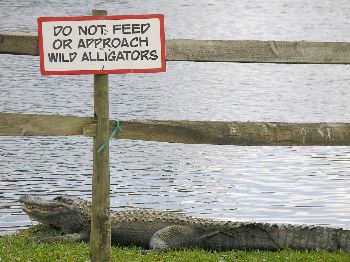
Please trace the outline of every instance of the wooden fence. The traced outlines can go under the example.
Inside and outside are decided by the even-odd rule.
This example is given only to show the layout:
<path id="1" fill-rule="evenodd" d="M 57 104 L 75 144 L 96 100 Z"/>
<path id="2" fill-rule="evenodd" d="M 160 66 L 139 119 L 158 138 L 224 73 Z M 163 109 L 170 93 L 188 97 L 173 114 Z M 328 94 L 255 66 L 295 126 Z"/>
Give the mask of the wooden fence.
<path id="1" fill-rule="evenodd" d="M 210 144 L 276 146 L 296 146 L 329 145 L 333 146 L 350 145 L 350 123 L 292 123 L 197 121 L 181 121 L 136 120 L 132 121 L 121 121 L 123 131 L 120 135 L 119 139 L 127 139 L 148 140 L 166 142 L 196 144 L 205 143 Z M 167 51 L 166 60 L 171 61 L 223 62 L 263 63 L 314 64 L 350 64 L 350 43 L 340 42 L 314 42 L 298 41 L 294 42 L 278 41 L 266 41 L 234 40 L 230 41 L 212 40 L 166 40 Z M 99 118 L 52 115 L 0 113 L 0 136 L 63 136 L 82 135 L 94 137 L 94 167 L 92 226 L 91 241 L 90 245 L 92 261 L 99 261 L 103 253 L 106 261 L 110 261 L 110 242 L 103 241 L 110 238 L 110 226 L 106 222 L 109 215 L 109 186 L 104 188 L 105 196 L 97 199 L 106 204 L 102 208 L 94 203 L 94 192 L 99 190 L 94 187 L 97 178 L 95 169 L 104 170 L 106 183 L 99 183 L 99 189 L 105 184 L 109 185 L 109 167 L 108 162 L 100 162 L 98 168 L 95 160 L 96 148 L 103 140 L 99 134 L 103 128 L 105 138 L 108 134 L 108 110 L 103 113 L 106 121 L 98 121 Z M 38 37 L 33 34 L 9 33 L 0 33 L 0 54 L 25 55 L 38 55 Z M 101 88 L 96 88 L 99 83 L 106 87 L 106 101 L 108 101 L 108 91 L 107 76 L 95 76 L 95 91 Z M 106 219 L 97 225 L 93 223 L 98 213 L 106 215 Z M 109 130 L 114 129 L 115 121 L 109 121 Z M 95 15 L 104 15 L 107 13 L 95 11 Z M 95 102 L 95 110 L 99 110 L 97 106 Z M 99 132 L 96 131 L 99 123 Z M 100 235 L 99 232 L 108 232 Z M 98 238 L 103 235 L 103 239 Z"/>
<path id="2" fill-rule="evenodd" d="M 296 41 L 267 41 L 245 40 L 190 40 L 182 39 L 180 40 L 166 40 L 166 47 L 167 51 L 166 58 L 169 61 L 185 61 L 208 62 L 233 62 L 256 63 L 279 63 L 302 64 L 350 64 L 350 43 L 346 42 L 318 42 Z M 0 33 L 0 54 L 30 55 L 39 56 L 37 36 L 33 34 L 15 33 Z"/>
<path id="3" fill-rule="evenodd" d="M 229 122 L 207 121 L 160 121 L 154 120 L 136 121 L 122 121 L 123 131 L 120 135 L 120 139 L 132 139 L 182 143 L 197 143 L 243 145 L 267 145 L 298 146 L 330 145 L 337 146 L 350 144 L 350 124 L 346 123 L 279 123 L 257 122 Z M 344 42 L 272 41 L 238 40 L 182 40 L 166 40 L 168 61 L 226 62 L 263 63 L 316 64 L 350 64 L 350 43 Z M 96 125 L 96 119 L 85 117 L 62 116 L 28 115 L 5 113 L 0 113 L 0 136 L 52 136 L 83 135 L 94 136 Z M 0 54 L 27 55 L 39 55 L 37 36 L 33 34 L 13 33 L 0 33 Z M 113 121 L 109 125 L 114 126 Z"/>
<path id="4" fill-rule="evenodd" d="M 149 120 L 135 120 L 133 121 L 120 121 L 124 131 L 119 134 L 119 139 L 128 139 L 191 144 L 206 144 L 229 145 L 256 146 L 304 146 L 325 145 L 333 146 L 350 145 L 350 123 L 296 123 L 266 122 L 233 122 L 211 121 L 171 121 Z M 0 113 L 0 136 L 68 136 L 81 135 L 94 137 L 97 124 L 95 119 L 90 117 L 62 116 L 56 115 L 19 114 L 13 113 Z M 110 131 L 114 128 L 115 122 L 110 120 Z"/>

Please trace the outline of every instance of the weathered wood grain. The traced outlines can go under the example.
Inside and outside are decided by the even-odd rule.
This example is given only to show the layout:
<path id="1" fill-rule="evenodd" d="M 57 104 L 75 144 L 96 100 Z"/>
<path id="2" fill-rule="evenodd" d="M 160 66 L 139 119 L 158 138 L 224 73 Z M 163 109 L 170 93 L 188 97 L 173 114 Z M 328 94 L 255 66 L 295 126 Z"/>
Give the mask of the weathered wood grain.
<path id="1" fill-rule="evenodd" d="M 4 54 L 25 55 L 35 55 L 35 56 L 39 55 L 38 44 L 38 38 L 36 34 L 26 33 L 0 33 L 0 53 Z"/>
<path id="2" fill-rule="evenodd" d="M 187 61 L 210 62 L 235 62 L 258 63 L 280 63 L 303 64 L 350 64 L 350 43 L 342 42 L 329 42 L 283 41 L 268 41 L 246 40 L 167 40 L 167 60 L 172 61 Z"/>
<path id="3" fill-rule="evenodd" d="M 350 123 L 289 123 L 267 122 L 232 122 L 210 121 L 171 121 L 149 120 L 133 120 L 131 121 L 120 121 L 122 131 L 119 135 L 119 139 L 127 139 L 175 143 L 198 144 L 235 145 L 250 146 L 335 146 L 350 145 Z M 86 117 L 64 116 L 29 115 L 9 113 L 0 113 L 0 136 L 61 136 L 76 135 L 95 136 L 97 128 L 96 121 L 92 118 Z M 115 122 L 109 120 L 110 132 L 114 128 Z"/>
<path id="4" fill-rule="evenodd" d="M 166 40 L 167 61 L 186 61 L 209 62 L 233 62 L 256 63 L 280 63 L 313 64 L 350 64 L 350 42 L 318 42 L 296 41 L 270 41 L 248 40 L 199 40 L 180 39 L 176 40 Z M 12 33 L 0 33 L 0 54 L 3 53 L 7 54 L 38 55 L 38 49 L 37 36 L 34 34 Z"/>
<path id="5" fill-rule="evenodd" d="M 82 135 L 84 125 L 96 123 L 95 118 L 69 116 L 51 115 L 21 114 L 12 113 L 0 113 L 0 136 L 63 136 Z"/>
<path id="6" fill-rule="evenodd" d="M 145 140 L 176 143 L 199 144 L 234 145 L 249 146 L 304 146 L 327 145 L 337 146 L 346 145 L 350 145 L 350 124 L 346 123 L 290 123 L 256 122 L 229 122 L 207 121 L 154 121 L 135 121 L 121 122 L 123 130 L 120 134 L 120 138 Z"/>
<path id="7" fill-rule="evenodd" d="M 90 237 L 90 257 L 92 262 L 111 262 L 111 230 L 110 207 L 110 176 L 109 153 L 109 98 L 108 75 L 98 75 L 94 74 L 94 115 L 97 121 L 97 127 L 95 135 L 93 137 L 93 167 L 92 190 L 91 226 Z M 105 10 L 92 10 L 92 16 L 107 16 L 107 11 Z M 104 148 L 100 152 L 99 149 L 105 143 L 106 143 Z"/>

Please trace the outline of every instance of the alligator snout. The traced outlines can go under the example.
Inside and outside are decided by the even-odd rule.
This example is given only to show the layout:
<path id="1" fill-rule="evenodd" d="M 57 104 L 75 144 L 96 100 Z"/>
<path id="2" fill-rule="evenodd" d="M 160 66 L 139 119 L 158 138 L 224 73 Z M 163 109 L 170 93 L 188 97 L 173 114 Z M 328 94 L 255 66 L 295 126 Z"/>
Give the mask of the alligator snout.
<path id="1" fill-rule="evenodd" d="M 19 202 L 22 204 L 32 206 L 44 208 L 55 208 L 62 205 L 61 204 L 61 203 L 57 201 L 53 200 L 48 200 L 44 198 L 36 196 L 28 195 L 24 195 L 19 198 Z"/>

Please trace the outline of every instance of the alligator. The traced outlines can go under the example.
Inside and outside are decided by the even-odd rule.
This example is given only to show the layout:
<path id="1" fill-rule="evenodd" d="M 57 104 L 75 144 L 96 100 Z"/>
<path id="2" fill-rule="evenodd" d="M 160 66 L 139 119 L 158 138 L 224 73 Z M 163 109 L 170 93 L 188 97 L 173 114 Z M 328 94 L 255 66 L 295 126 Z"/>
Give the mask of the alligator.
<path id="1" fill-rule="evenodd" d="M 148 209 L 131 209 L 120 211 L 111 211 L 111 239 L 112 245 L 123 246 L 137 246 L 147 250 L 160 251 L 196 248 L 215 251 L 234 250 L 269 250 L 273 251 L 288 248 L 298 250 L 304 250 L 323 249 L 333 251 L 340 249 L 350 253 L 350 230 L 328 227 L 309 225 L 300 225 L 248 222 L 224 221 L 202 218 L 196 218 L 169 211 L 159 211 Z M 50 236 L 42 239 L 43 242 L 64 241 L 89 241 L 91 203 L 80 198 L 66 195 L 59 196 L 49 200 L 44 198 L 28 195 L 24 195 L 19 198 L 23 211 L 27 213 L 31 219 L 53 226 L 62 231 L 63 235 L 57 236 Z"/>

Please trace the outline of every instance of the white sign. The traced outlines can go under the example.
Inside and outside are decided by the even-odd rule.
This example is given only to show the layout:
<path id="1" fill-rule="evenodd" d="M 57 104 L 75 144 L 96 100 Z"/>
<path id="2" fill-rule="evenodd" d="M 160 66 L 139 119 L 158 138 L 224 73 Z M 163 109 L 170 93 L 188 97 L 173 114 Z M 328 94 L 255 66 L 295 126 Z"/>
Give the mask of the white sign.
<path id="1" fill-rule="evenodd" d="M 164 15 L 130 15 L 128 16 L 106 16 L 96 17 L 92 16 L 82 17 L 42 17 L 38 18 L 40 65 L 42 75 L 92 74 L 129 73 L 162 72 L 166 70 L 164 22 Z"/>

